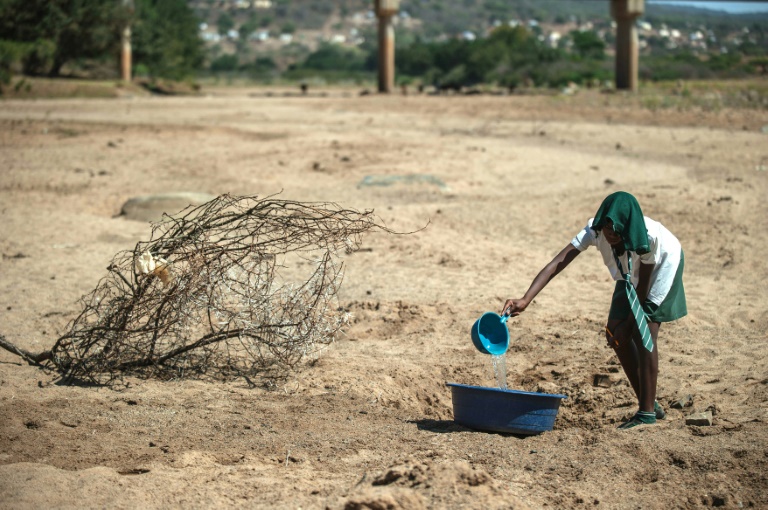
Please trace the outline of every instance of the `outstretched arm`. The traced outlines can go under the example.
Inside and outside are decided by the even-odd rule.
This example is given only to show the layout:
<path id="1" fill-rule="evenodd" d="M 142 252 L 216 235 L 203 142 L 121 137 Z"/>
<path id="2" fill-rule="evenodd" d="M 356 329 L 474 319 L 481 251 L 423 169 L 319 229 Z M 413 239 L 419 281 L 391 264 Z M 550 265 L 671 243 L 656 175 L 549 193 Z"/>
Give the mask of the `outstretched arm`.
<path id="1" fill-rule="evenodd" d="M 558 274 L 570 264 L 581 252 L 570 243 L 561 250 L 538 274 L 534 279 L 529 288 L 523 297 L 518 299 L 508 299 L 505 303 L 501 313 L 508 311 L 511 316 L 516 316 L 525 310 L 530 303 L 547 284 Z"/>

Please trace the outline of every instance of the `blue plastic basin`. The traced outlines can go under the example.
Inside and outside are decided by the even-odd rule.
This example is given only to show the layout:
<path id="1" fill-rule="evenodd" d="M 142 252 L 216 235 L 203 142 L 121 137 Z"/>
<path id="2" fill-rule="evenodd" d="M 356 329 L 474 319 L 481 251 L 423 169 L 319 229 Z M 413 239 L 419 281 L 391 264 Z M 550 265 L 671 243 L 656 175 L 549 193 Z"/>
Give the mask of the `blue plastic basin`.
<path id="1" fill-rule="evenodd" d="M 526 435 L 533 435 L 552 430 L 561 401 L 568 397 L 564 395 L 539 393 L 446 383 L 452 390 L 452 397 L 454 421 L 467 427 L 479 430 Z"/>
<path id="2" fill-rule="evenodd" d="M 471 336 L 473 343 L 478 350 L 484 354 L 501 355 L 505 353 L 508 348 L 510 338 L 508 329 L 506 323 L 508 316 L 501 316 L 494 312 L 486 312 L 472 325 Z"/>

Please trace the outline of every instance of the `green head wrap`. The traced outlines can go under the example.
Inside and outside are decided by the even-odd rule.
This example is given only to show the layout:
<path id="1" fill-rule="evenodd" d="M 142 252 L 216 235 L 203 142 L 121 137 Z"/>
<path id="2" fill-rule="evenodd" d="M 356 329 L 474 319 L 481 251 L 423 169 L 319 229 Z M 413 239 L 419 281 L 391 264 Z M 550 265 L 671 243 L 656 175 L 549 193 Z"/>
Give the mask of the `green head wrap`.
<path id="1" fill-rule="evenodd" d="M 608 220 L 612 220 L 614 231 L 622 238 L 625 250 L 641 254 L 649 252 L 649 246 L 647 230 L 645 225 L 643 213 L 638 202 L 635 197 L 628 193 L 620 191 L 607 196 L 600 206 L 596 214 L 591 228 L 597 232 L 603 228 Z"/>

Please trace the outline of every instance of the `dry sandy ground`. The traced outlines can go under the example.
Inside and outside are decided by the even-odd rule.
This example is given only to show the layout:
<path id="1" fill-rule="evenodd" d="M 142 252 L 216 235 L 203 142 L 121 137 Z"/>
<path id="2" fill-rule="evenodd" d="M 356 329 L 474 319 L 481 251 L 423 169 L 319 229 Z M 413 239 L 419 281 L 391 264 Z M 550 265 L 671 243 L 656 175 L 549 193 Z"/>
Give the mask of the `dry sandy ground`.
<path id="1" fill-rule="evenodd" d="M 211 90 L 205 97 L 6 101 L 0 110 L 0 335 L 33 352 L 49 348 L 79 310 L 78 298 L 93 289 L 113 255 L 149 237 L 150 224 L 117 216 L 124 202 L 133 196 L 172 191 L 270 195 L 300 201 L 331 201 L 357 209 L 373 209 L 394 230 L 426 229 L 405 237 L 374 233 L 364 239 L 365 250 L 347 256 L 341 303 L 354 314 L 354 324 L 311 366 L 305 366 L 277 388 L 250 387 L 244 382 L 130 380 L 127 389 L 57 385 L 57 377 L 0 351 L 0 506 L 7 508 L 566 508 L 768 508 L 768 296 L 767 292 L 768 144 L 765 111 L 655 112 L 624 106 L 619 97 L 585 93 L 572 97 L 364 97 L 338 90 L 308 98 L 242 90 Z M 512 343 L 507 355 L 509 388 L 566 394 L 553 431 L 528 437 L 479 432 L 454 424 L 448 382 L 495 387 L 491 359 L 472 348 L 468 328 L 483 311 L 498 310 L 505 297 L 520 297 L 538 270 L 578 232 L 608 193 L 620 189 L 635 193 L 646 212 L 678 235 L 685 249 L 689 317 L 661 328 L 659 399 L 670 415 L 656 425 L 618 432 L 616 425 L 635 411 L 634 398 L 601 334 L 613 285 L 596 251 L 586 252 L 547 288 L 522 316 L 510 322 Z M 436 180 L 396 182 L 390 186 L 362 186 L 365 177 L 429 175 Z M 686 426 L 685 414 L 708 409 L 715 413 L 712 426 Z M 690 394 L 693 406 L 677 411 L 669 406 Z M 596 373 L 609 376 L 607 387 L 593 385 Z"/>

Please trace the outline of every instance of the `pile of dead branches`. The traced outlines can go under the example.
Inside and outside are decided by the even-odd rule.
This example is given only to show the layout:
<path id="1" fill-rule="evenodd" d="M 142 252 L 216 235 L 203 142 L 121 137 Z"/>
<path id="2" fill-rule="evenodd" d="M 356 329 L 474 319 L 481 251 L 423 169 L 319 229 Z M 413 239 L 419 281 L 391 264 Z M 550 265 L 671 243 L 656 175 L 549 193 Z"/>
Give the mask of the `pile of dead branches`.
<path id="1" fill-rule="evenodd" d="M 49 352 L 33 355 L 11 346 L 13 351 L 31 361 L 57 370 L 66 378 L 106 384 L 127 373 L 169 378 L 205 374 L 218 377 L 281 377 L 307 357 L 312 357 L 332 342 L 349 317 L 338 305 L 337 294 L 342 278 L 341 251 L 355 251 L 365 231 L 387 228 L 377 223 L 372 211 L 360 212 L 325 203 L 303 203 L 294 201 L 223 195 L 201 206 L 192 207 L 153 225 L 150 241 L 138 243 L 133 250 L 117 253 L 95 290 L 82 298 L 82 310 Z"/>

